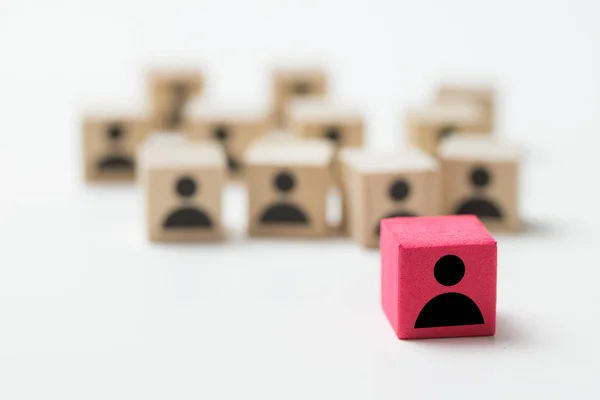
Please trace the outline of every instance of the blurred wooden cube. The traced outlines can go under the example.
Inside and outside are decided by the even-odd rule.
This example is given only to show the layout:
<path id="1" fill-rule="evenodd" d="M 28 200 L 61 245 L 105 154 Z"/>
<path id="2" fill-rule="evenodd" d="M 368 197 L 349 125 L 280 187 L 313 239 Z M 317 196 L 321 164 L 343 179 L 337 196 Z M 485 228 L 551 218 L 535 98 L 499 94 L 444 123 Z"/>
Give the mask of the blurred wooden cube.
<path id="1" fill-rule="evenodd" d="M 329 233 L 326 217 L 327 196 L 331 183 L 330 167 L 333 157 L 334 149 L 328 141 L 320 139 L 287 139 L 275 140 L 271 139 L 255 142 L 246 153 L 246 181 L 248 189 L 248 198 L 249 234 L 255 236 L 276 236 L 323 237 Z"/>
<path id="2" fill-rule="evenodd" d="M 425 106 L 409 108 L 405 115 L 406 131 L 409 144 L 420 148 L 433 156 L 437 153 L 437 148 L 441 139 L 457 134 L 472 133 L 476 133 L 484 135 L 492 135 L 487 129 L 485 113 L 483 108 L 475 102 L 471 101 L 459 101 L 450 103 L 425 105 Z"/>
<path id="3" fill-rule="evenodd" d="M 227 107 L 199 102 L 191 104 L 186 113 L 186 130 L 192 140 L 213 140 L 221 146 L 226 156 L 228 169 L 230 178 L 237 179 L 243 176 L 244 169 L 243 156 L 247 148 L 256 140 L 264 136 L 269 130 L 268 114 L 266 110 L 231 106 Z"/>
<path id="4" fill-rule="evenodd" d="M 436 96 L 437 103 L 450 103 L 458 101 L 473 101 L 480 105 L 483 109 L 485 116 L 485 122 L 481 128 L 487 132 L 494 132 L 496 123 L 496 92 L 494 86 L 490 84 L 471 84 L 449 83 L 445 83 L 438 86 Z"/>
<path id="5" fill-rule="evenodd" d="M 348 226 L 351 237 L 362 246 L 374 248 L 379 247 L 380 221 L 385 218 L 438 215 L 440 208 L 440 173 L 438 163 L 434 158 L 415 148 L 405 148 L 399 150 L 386 152 L 361 149 L 347 149 L 342 151 L 341 158 L 343 165 L 345 195 L 348 201 L 347 214 Z"/>
<path id="6" fill-rule="evenodd" d="M 328 90 L 328 79 L 327 74 L 324 69 L 317 67 L 302 67 L 304 66 L 292 67 L 287 66 L 275 68 L 272 74 L 272 81 L 273 101 L 271 118 L 273 127 L 282 129 L 288 127 L 288 108 L 290 101 L 296 99 L 319 98 L 326 98 Z"/>
<path id="7" fill-rule="evenodd" d="M 509 144 L 488 137 L 467 136 L 449 138 L 443 141 L 439 149 L 439 153 L 443 174 L 443 213 L 448 214 L 473 214 L 480 218 L 490 230 L 511 231 L 520 229 L 519 204 L 519 175 L 521 152 L 517 146 Z"/>
<path id="8" fill-rule="evenodd" d="M 86 181 L 91 182 L 103 181 L 107 182 L 116 181 L 134 181 L 136 166 L 136 151 L 145 138 L 149 130 L 147 119 L 147 110 L 143 105 L 121 104 L 112 101 L 104 105 L 88 106 L 84 112 L 82 126 L 83 142 L 83 172 Z"/>
<path id="9" fill-rule="evenodd" d="M 167 242 L 182 242 L 216 240 L 224 238 L 221 220 L 222 198 L 226 170 L 225 157 L 220 146 L 209 141 L 203 142 L 192 142 L 176 133 L 164 133 L 150 138 L 139 151 L 139 160 L 141 167 L 139 178 L 144 190 L 147 233 L 149 240 Z"/>
<path id="10" fill-rule="evenodd" d="M 187 67 L 183 68 L 158 68 L 149 72 L 147 77 L 151 103 L 151 111 L 152 125 L 155 130 L 167 130 L 172 131 L 182 129 L 184 118 L 184 110 L 189 103 L 200 96 L 204 86 L 204 77 L 203 73 L 200 69 Z"/>

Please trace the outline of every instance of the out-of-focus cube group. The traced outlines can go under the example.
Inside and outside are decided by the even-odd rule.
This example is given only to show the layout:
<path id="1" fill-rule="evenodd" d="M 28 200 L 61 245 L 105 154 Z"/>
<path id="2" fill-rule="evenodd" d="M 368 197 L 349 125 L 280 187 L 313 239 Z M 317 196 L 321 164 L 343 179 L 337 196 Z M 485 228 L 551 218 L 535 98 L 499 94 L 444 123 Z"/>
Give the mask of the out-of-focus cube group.
<path id="1" fill-rule="evenodd" d="M 475 214 L 492 230 L 517 230 L 519 226 L 519 182 L 520 148 L 504 141 L 496 132 L 497 94 L 494 86 L 452 83 L 435 86 L 432 100 L 417 107 L 409 107 L 403 116 L 405 145 L 377 151 L 366 147 L 366 136 L 377 134 L 369 131 L 362 110 L 333 99 L 331 79 L 325 68 L 295 66 L 275 68 L 271 72 L 271 105 L 263 108 L 249 104 L 242 108 L 233 104 L 217 104 L 204 94 L 205 80 L 203 70 L 194 68 L 154 69 L 147 74 L 147 104 L 114 104 L 85 110 L 83 117 L 83 170 L 87 182 L 137 181 L 143 189 L 147 237 L 154 242 L 222 240 L 227 236 L 222 222 L 224 189 L 229 181 L 243 182 L 247 190 L 247 232 L 252 236 L 297 237 L 323 237 L 347 235 L 364 247 L 378 247 L 380 238 L 380 221 L 388 217 Z M 332 192 L 337 192 L 341 217 L 337 226 L 330 226 L 328 200 Z"/>

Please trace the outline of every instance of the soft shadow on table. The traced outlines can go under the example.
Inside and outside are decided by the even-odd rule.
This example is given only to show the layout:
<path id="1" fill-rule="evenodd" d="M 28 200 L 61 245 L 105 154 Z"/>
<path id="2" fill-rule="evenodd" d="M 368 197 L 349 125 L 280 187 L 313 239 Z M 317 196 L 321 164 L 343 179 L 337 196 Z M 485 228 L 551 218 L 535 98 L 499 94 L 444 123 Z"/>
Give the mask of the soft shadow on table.
<path id="1" fill-rule="evenodd" d="M 499 314 L 497 318 L 496 332 L 495 336 L 483 337 L 448 338 L 411 340 L 410 342 L 422 346 L 446 348 L 498 348 L 505 349 L 511 347 L 531 347 L 535 344 L 535 340 L 527 331 L 524 326 L 519 324 L 518 321 L 508 316 Z"/>
<path id="2" fill-rule="evenodd" d="M 554 221 L 539 219 L 532 220 L 528 220 L 523 222 L 522 229 L 514 235 L 535 238 L 556 238 L 562 235 L 565 231 L 566 227 L 562 225 L 560 221 Z"/>

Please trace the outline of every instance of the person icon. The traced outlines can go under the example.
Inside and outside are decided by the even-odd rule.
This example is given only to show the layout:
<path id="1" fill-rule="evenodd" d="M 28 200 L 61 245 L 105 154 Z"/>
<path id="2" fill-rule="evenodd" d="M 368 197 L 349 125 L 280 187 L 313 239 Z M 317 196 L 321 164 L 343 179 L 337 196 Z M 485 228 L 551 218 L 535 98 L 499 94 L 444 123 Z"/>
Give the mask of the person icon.
<path id="1" fill-rule="evenodd" d="M 474 325 L 484 324 L 484 318 L 477 304 L 470 298 L 463 294 L 455 292 L 448 292 L 439 295 L 430 300 L 421 310 L 416 320 L 414 327 L 415 329 L 453 326 Z M 438 260 L 434 267 L 434 277 L 439 284 L 449 287 L 456 285 L 462 280 L 465 274 L 465 266 L 463 261 L 457 255 L 445 255 Z"/>
<path id="2" fill-rule="evenodd" d="M 454 213 L 460 215 L 469 214 L 475 215 L 482 219 L 501 219 L 503 214 L 499 206 L 497 205 L 489 199 L 485 198 L 481 195 L 477 195 L 460 204 Z M 470 182 L 472 187 L 476 190 L 481 191 L 487 188 L 491 185 L 493 178 L 491 171 L 482 166 L 475 166 L 470 173 Z"/>
<path id="3" fill-rule="evenodd" d="M 203 211 L 196 207 L 187 206 L 179 208 L 168 215 L 163 224 L 164 229 L 186 229 L 211 228 L 213 225 L 211 218 Z M 195 196 L 198 190 L 198 184 L 193 178 L 184 176 L 177 181 L 175 188 L 177 195 L 183 200 L 191 199 Z"/>
<path id="4" fill-rule="evenodd" d="M 297 206 L 288 202 L 280 201 L 265 210 L 260 217 L 261 224 L 289 224 L 306 225 L 309 223 L 308 218 L 304 212 Z M 273 181 L 273 186 L 278 193 L 285 195 L 291 192 L 296 186 L 295 178 L 290 172 L 282 171 L 277 174 Z"/>
<path id="5" fill-rule="evenodd" d="M 120 148 L 126 137 L 126 131 L 124 127 L 121 123 L 112 123 L 107 126 L 106 133 L 106 138 L 110 145 L 111 149 L 109 154 L 98 161 L 98 169 L 102 172 L 114 171 L 117 172 L 132 172 L 134 169 L 134 163 L 131 158 L 120 154 Z"/>
<path id="6" fill-rule="evenodd" d="M 388 196 L 390 200 L 396 203 L 400 203 L 407 200 L 409 198 L 411 190 L 410 185 L 408 181 L 404 179 L 397 179 L 389 185 Z M 377 226 L 375 228 L 376 235 L 379 236 L 380 234 L 380 220 L 383 219 L 399 217 L 412 217 L 417 215 L 411 211 L 403 210 L 396 210 L 389 213 L 384 216 L 377 222 Z"/>
<path id="7" fill-rule="evenodd" d="M 297 96 L 306 96 L 311 93 L 311 85 L 309 82 L 303 81 L 300 81 L 293 83 L 292 89 L 293 93 Z"/>

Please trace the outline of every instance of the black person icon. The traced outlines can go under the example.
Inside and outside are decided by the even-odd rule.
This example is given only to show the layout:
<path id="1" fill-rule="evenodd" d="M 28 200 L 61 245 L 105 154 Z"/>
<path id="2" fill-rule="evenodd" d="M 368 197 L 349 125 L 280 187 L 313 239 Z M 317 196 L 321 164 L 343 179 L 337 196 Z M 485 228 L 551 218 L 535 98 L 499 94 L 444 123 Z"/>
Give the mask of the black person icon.
<path id="1" fill-rule="evenodd" d="M 168 215 L 162 226 L 166 229 L 186 229 L 211 228 L 213 224 L 207 213 L 197 207 L 185 206 L 179 208 Z M 193 198 L 199 189 L 197 182 L 193 178 L 184 176 L 178 179 L 175 188 L 177 195 L 184 201 Z"/>
<path id="2" fill-rule="evenodd" d="M 126 131 L 122 123 L 112 123 L 107 126 L 106 133 L 107 140 L 110 144 L 110 153 L 98 161 L 98 168 L 100 172 L 117 171 L 132 172 L 134 168 L 134 163 L 131 158 L 121 154 L 121 145 L 126 138 Z"/>
<path id="3" fill-rule="evenodd" d="M 471 214 L 483 219 L 495 219 L 499 220 L 502 218 L 503 214 L 499 206 L 490 200 L 481 195 L 477 195 L 460 204 L 454 214 Z M 486 168 L 482 166 L 475 166 L 470 173 L 470 181 L 472 188 L 478 191 L 484 191 L 492 182 L 492 173 Z"/>
<path id="4" fill-rule="evenodd" d="M 440 327 L 484 324 L 484 318 L 477 304 L 470 298 L 463 294 L 455 292 L 448 292 L 436 296 L 427 303 L 420 312 L 415 323 L 414 328 L 433 328 Z M 448 287 L 457 285 L 463 278 L 465 274 L 465 264 L 457 255 L 445 255 L 438 260 L 434 267 L 434 276 L 437 282 L 442 285 Z"/>
<path id="5" fill-rule="evenodd" d="M 388 196 L 390 200 L 396 203 L 401 203 L 409 198 L 411 190 L 409 182 L 407 180 L 399 178 L 393 181 L 390 185 L 388 191 Z M 410 211 L 404 210 L 397 210 L 386 214 L 382 219 L 400 217 L 409 217 L 416 216 L 416 214 Z M 380 234 L 380 222 L 379 220 L 375 228 L 375 232 L 378 237 Z"/>
<path id="6" fill-rule="evenodd" d="M 308 218 L 304 212 L 297 206 L 288 202 L 280 201 L 266 209 L 260 217 L 261 224 L 284 224 L 307 225 L 309 222 Z M 284 195 L 292 191 L 296 184 L 295 179 L 291 172 L 284 171 L 277 174 L 273 181 L 273 185 L 276 191 L 281 194 Z"/>

